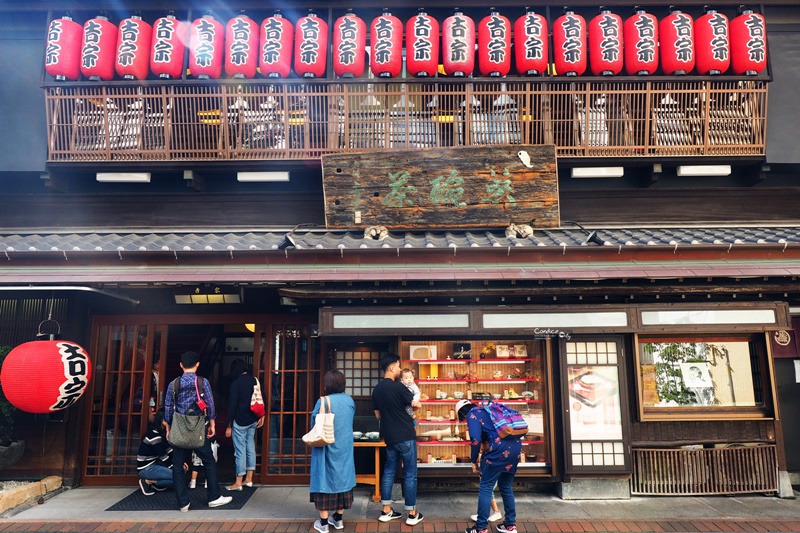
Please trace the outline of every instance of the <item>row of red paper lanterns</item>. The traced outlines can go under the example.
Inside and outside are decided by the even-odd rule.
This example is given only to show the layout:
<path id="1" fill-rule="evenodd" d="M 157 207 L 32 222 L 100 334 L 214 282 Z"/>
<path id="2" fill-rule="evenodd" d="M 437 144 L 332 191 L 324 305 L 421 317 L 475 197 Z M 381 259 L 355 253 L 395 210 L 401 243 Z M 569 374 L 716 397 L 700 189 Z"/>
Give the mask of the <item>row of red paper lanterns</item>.
<path id="1" fill-rule="evenodd" d="M 731 72 L 736 75 L 755 75 L 767 68 L 766 25 L 762 15 L 747 10 L 731 21 L 724 15 L 712 10 L 696 20 L 676 9 L 659 22 L 654 15 L 639 10 L 625 21 L 606 9 L 589 22 L 569 9 L 552 24 L 553 64 L 558 75 L 584 75 L 588 69 L 593 75 L 646 75 L 660 70 L 667 75 L 687 74 L 695 70 L 700 76 Z M 259 25 L 244 13 L 232 19 L 224 26 L 209 14 L 189 24 L 189 72 L 198 79 L 217 79 L 224 74 L 233 78 L 254 78 L 259 70 L 263 77 L 288 78 L 293 64 L 296 75 L 309 78 L 324 77 L 328 59 L 329 28 L 325 21 L 311 12 L 293 24 L 277 12 Z M 157 19 L 152 26 L 136 16 L 124 20 L 117 26 L 101 16 L 89 20 L 82 26 L 67 17 L 53 20 L 49 27 L 45 58 L 46 72 L 58 80 L 76 80 L 81 77 L 109 81 L 116 75 L 128 79 L 145 79 L 149 72 L 163 78 L 180 78 L 183 72 L 187 25 L 171 15 Z M 477 71 L 481 76 L 506 76 L 511 70 L 512 40 L 516 68 L 519 75 L 536 76 L 548 72 L 549 54 L 548 26 L 545 17 L 530 10 L 511 25 L 510 20 L 494 10 L 476 26 L 472 19 L 457 10 L 441 24 L 442 69 L 447 76 L 471 76 Z M 433 77 L 439 69 L 440 23 L 422 10 L 405 24 L 386 10 L 370 24 L 370 68 L 377 77 L 397 77 L 402 73 L 404 29 L 407 72 L 414 77 Z M 334 72 L 339 77 L 359 77 L 364 74 L 367 33 L 366 23 L 350 11 L 334 22 L 330 50 Z"/>

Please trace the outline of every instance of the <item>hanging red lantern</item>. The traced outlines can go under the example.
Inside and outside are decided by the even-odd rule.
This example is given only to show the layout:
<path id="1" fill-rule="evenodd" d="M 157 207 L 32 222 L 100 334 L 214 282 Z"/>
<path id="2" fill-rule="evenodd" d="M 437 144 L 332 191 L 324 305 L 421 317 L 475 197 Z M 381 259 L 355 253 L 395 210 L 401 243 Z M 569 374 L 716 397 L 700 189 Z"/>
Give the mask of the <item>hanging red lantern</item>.
<path id="1" fill-rule="evenodd" d="M 350 78 L 359 77 L 364 73 L 365 67 L 366 33 L 366 23 L 350 10 L 345 14 L 337 19 L 333 27 L 333 41 L 332 56 L 334 73 L 339 77 Z"/>
<path id="2" fill-rule="evenodd" d="M 445 20 L 442 26 L 442 44 L 443 66 L 446 76 L 463 77 L 472 75 L 474 69 L 475 47 L 475 27 L 474 22 L 471 18 L 464 15 L 457 7 L 453 14 Z"/>
<path id="3" fill-rule="evenodd" d="M 692 71 L 695 65 L 695 58 L 693 24 L 692 17 L 678 10 L 672 10 L 670 14 L 660 21 L 659 34 L 661 65 L 665 75 L 685 75 Z"/>
<path id="4" fill-rule="evenodd" d="M 326 22 L 310 10 L 307 16 L 299 18 L 296 24 L 294 64 L 295 72 L 302 77 L 309 78 L 316 78 L 324 76 L 326 67 L 328 42 L 328 27 Z"/>
<path id="5" fill-rule="evenodd" d="M 283 17 L 280 10 L 275 10 L 274 15 L 265 19 L 262 23 L 260 36 L 261 50 L 259 65 L 261 74 L 269 78 L 285 78 L 290 75 L 294 29 L 290 21 Z"/>
<path id="6" fill-rule="evenodd" d="M 49 24 L 45 60 L 45 69 L 48 75 L 53 76 L 56 81 L 76 81 L 80 78 L 81 51 L 83 36 L 83 27 L 67 15 L 59 19 L 55 19 Z"/>
<path id="7" fill-rule="evenodd" d="M 651 75 L 658 69 L 658 22 L 655 16 L 637 8 L 637 12 L 625 21 L 623 30 L 624 48 L 624 59 L 625 67 L 627 75 Z"/>
<path id="8" fill-rule="evenodd" d="M 483 18 L 478 25 L 478 62 L 480 74 L 484 76 L 499 77 L 506 76 L 510 70 L 511 60 L 511 26 L 510 21 L 492 8 L 489 15 Z"/>
<path id="9" fill-rule="evenodd" d="M 225 30 L 220 22 L 215 19 L 212 14 L 207 14 L 192 23 L 190 33 L 190 49 L 189 70 L 194 77 L 201 79 L 218 79 L 222 73 L 224 49 L 224 36 Z"/>
<path id="10" fill-rule="evenodd" d="M 376 76 L 385 78 L 398 77 L 402 70 L 402 59 L 403 25 L 399 18 L 392 15 L 388 10 L 384 9 L 383 13 L 372 21 L 370 32 L 370 68 Z"/>
<path id="11" fill-rule="evenodd" d="M 167 16 L 156 20 L 153 26 L 152 47 L 150 58 L 150 69 L 153 73 L 161 78 L 170 79 L 180 78 L 183 72 L 186 32 L 185 24 L 177 19 L 171 11 Z"/>
<path id="12" fill-rule="evenodd" d="M 115 69 L 117 74 L 125 79 L 135 79 L 142 80 L 147 78 L 149 70 L 150 49 L 152 33 L 152 27 L 142 19 L 140 15 L 135 15 L 119 23 Z"/>
<path id="13" fill-rule="evenodd" d="M 415 77 L 433 77 L 437 73 L 439 52 L 439 24 L 436 19 L 428 15 L 423 9 L 419 9 L 417 15 L 408 20 L 406 26 L 406 66 L 408 74 Z"/>
<path id="14" fill-rule="evenodd" d="M 735 75 L 757 75 L 765 69 L 767 64 L 766 26 L 764 16 L 747 9 L 743 9 L 742 14 L 732 20 L 730 24 L 730 36 L 732 45 L 731 52 L 731 60 L 732 70 Z"/>
<path id="15" fill-rule="evenodd" d="M 92 373 L 91 362 L 85 350 L 75 342 L 59 340 L 27 342 L 16 347 L 8 353 L 0 371 L 0 384 L 6 397 L 12 405 L 25 412 L 39 414 L 52 412 L 67 408 L 76 402 L 87 389 Z M 35 384 L 31 379 L 35 375 Z"/>
<path id="16" fill-rule="evenodd" d="M 601 12 L 589 22 L 588 40 L 590 68 L 593 75 L 598 76 L 618 75 L 623 69 L 623 25 L 621 17 L 602 7 Z"/>
<path id="17" fill-rule="evenodd" d="M 117 27 L 109 21 L 106 16 L 101 15 L 87 21 L 83 27 L 84 36 L 81 57 L 81 73 L 90 80 L 96 81 L 100 80 L 108 81 L 113 79 L 115 71 L 114 67 L 117 41 Z"/>
<path id="18" fill-rule="evenodd" d="M 515 59 L 517 72 L 521 75 L 530 76 L 538 76 L 547 71 L 548 61 L 548 31 L 547 22 L 545 18 L 531 10 L 527 10 L 525 15 L 516 20 L 514 27 L 514 37 Z"/>
<path id="19" fill-rule="evenodd" d="M 718 75 L 727 71 L 730 65 L 730 55 L 729 22 L 726 16 L 710 8 L 706 14 L 696 20 L 694 24 L 694 34 L 696 53 L 696 67 L 699 75 Z"/>
<path id="20" fill-rule="evenodd" d="M 229 20 L 226 26 L 226 51 L 224 64 L 226 75 L 233 78 L 254 78 L 257 71 L 259 53 L 258 52 L 259 26 L 242 11 L 241 14 Z"/>
<path id="21" fill-rule="evenodd" d="M 587 66 L 587 48 L 586 23 L 584 18 L 568 9 L 553 23 L 553 32 L 554 62 L 556 71 L 559 75 L 572 76 L 578 76 L 584 74 Z"/>

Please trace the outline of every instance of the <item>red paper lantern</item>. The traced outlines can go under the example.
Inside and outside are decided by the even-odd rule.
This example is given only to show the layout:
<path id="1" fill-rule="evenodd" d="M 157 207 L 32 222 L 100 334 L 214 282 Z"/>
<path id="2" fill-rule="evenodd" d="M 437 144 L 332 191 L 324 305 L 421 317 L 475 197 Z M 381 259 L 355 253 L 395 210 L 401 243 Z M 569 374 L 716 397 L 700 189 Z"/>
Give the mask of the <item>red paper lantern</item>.
<path id="1" fill-rule="evenodd" d="M 737 75 L 757 75 L 766 68 L 767 62 L 766 27 L 764 16 L 749 10 L 743 10 L 741 15 L 732 20 L 730 26 L 730 36 L 732 45 L 731 52 L 731 62 L 733 73 Z"/>
<path id="2" fill-rule="evenodd" d="M 659 34 L 661 65 L 665 75 L 682 75 L 687 74 L 693 70 L 695 65 L 695 59 L 693 23 L 692 17 L 678 10 L 673 10 L 669 15 L 660 21 Z"/>
<path id="3" fill-rule="evenodd" d="M 90 80 L 100 80 L 107 81 L 113 79 L 115 70 L 114 66 L 116 53 L 117 35 L 117 27 L 104 16 L 98 16 L 87 21 L 83 27 L 84 38 L 81 59 L 81 73 Z"/>
<path id="4" fill-rule="evenodd" d="M 229 20 L 226 26 L 226 53 L 224 62 L 226 75 L 233 78 L 254 78 L 257 71 L 259 56 L 258 48 L 259 26 L 249 17 L 243 13 Z"/>
<path id="5" fill-rule="evenodd" d="M 514 27 L 514 37 L 515 59 L 517 72 L 521 75 L 532 76 L 542 75 L 547 70 L 548 62 L 548 28 L 546 18 L 528 9 L 525 15 L 516 20 Z"/>
<path id="6" fill-rule="evenodd" d="M 394 16 L 388 11 L 384 9 L 383 13 L 372 21 L 370 32 L 370 68 L 376 76 L 385 78 L 396 77 L 400 75 L 402 70 L 402 59 L 403 25 L 399 18 Z"/>
<path id="7" fill-rule="evenodd" d="M 224 49 L 224 27 L 211 14 L 207 14 L 192 23 L 190 33 L 190 49 L 189 70 L 194 77 L 201 79 L 216 79 L 220 77 L 222 72 Z"/>
<path id="8" fill-rule="evenodd" d="M 623 69 L 623 27 L 622 18 L 608 10 L 604 10 L 590 21 L 588 39 L 590 68 L 593 75 L 599 76 L 618 75 Z"/>
<path id="9" fill-rule="evenodd" d="M 334 73 L 338 76 L 348 78 L 360 77 L 365 70 L 366 28 L 365 22 L 349 10 L 344 16 L 337 18 L 333 28 L 333 44 L 332 55 Z"/>
<path id="10" fill-rule="evenodd" d="M 727 16 L 710 9 L 706 14 L 696 20 L 694 24 L 694 33 L 696 53 L 696 67 L 699 75 L 717 75 L 726 72 L 730 65 L 730 55 L 729 22 Z"/>
<path id="11" fill-rule="evenodd" d="M 478 25 L 478 64 L 481 75 L 485 76 L 500 77 L 505 76 L 510 72 L 511 58 L 511 25 L 509 20 L 496 11 L 492 10 L 489 15 L 483 18 Z"/>
<path id="12" fill-rule="evenodd" d="M 45 60 L 45 70 L 49 75 L 54 77 L 56 81 L 76 81 L 80 78 L 81 51 L 83 36 L 83 27 L 68 16 L 64 16 L 60 19 L 55 19 L 49 24 Z"/>
<path id="13" fill-rule="evenodd" d="M 439 52 L 439 22 L 428 14 L 421 8 L 417 15 L 408 20 L 406 26 L 406 66 L 408 74 L 415 77 L 433 77 L 437 73 Z"/>
<path id="14" fill-rule="evenodd" d="M 280 10 L 276 10 L 273 16 L 266 18 L 262 23 L 260 36 L 261 50 L 259 65 L 262 75 L 271 78 L 285 78 L 289 76 L 291 67 L 292 49 L 294 34 L 294 26 L 282 16 Z"/>
<path id="15" fill-rule="evenodd" d="M 568 10 L 556 20 L 553 26 L 554 63 L 558 75 L 573 76 L 583 75 L 587 67 L 587 48 L 586 25 L 585 19 L 572 11 Z"/>
<path id="16" fill-rule="evenodd" d="M 185 24 L 175 18 L 171 12 L 168 16 L 157 19 L 153 25 L 152 48 L 150 58 L 150 69 L 153 73 L 161 78 L 170 79 L 180 78 L 183 72 L 186 32 Z"/>
<path id="17" fill-rule="evenodd" d="M 85 350 L 75 342 L 60 340 L 26 342 L 16 347 L 7 355 L 0 373 L 0 384 L 6 397 L 16 408 L 29 413 L 41 414 L 57 411 L 69 407 L 81 397 L 88 387 L 92 371 L 91 362 Z"/>
<path id="18" fill-rule="evenodd" d="M 658 69 L 658 22 L 655 16 L 643 10 L 637 10 L 635 14 L 628 18 L 625 22 L 623 30 L 625 70 L 628 75 L 651 75 Z"/>
<path id="19" fill-rule="evenodd" d="M 141 80 L 147 78 L 149 70 L 149 63 L 152 32 L 152 28 L 149 24 L 142 20 L 141 16 L 136 15 L 122 21 L 119 26 L 118 35 L 116 61 L 115 65 L 117 74 L 126 79 L 136 79 Z"/>
<path id="20" fill-rule="evenodd" d="M 443 67 L 446 75 L 458 77 L 470 76 L 474 70 L 475 44 L 475 27 L 474 22 L 471 18 L 464 15 L 460 10 L 456 9 L 453 14 L 444 21 L 442 28 L 442 43 Z"/>
<path id="21" fill-rule="evenodd" d="M 325 73 L 327 57 L 328 39 L 328 28 L 327 23 L 310 10 L 308 15 L 299 19 L 296 24 L 294 64 L 295 72 L 302 77 L 309 78 L 315 78 L 322 77 Z"/>

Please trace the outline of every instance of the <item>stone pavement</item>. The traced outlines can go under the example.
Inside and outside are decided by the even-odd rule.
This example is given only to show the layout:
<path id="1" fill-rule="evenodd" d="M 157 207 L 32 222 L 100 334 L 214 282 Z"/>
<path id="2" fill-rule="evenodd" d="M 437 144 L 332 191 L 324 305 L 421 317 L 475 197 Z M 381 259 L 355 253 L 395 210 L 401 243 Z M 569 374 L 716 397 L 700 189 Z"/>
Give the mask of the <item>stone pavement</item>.
<path id="1" fill-rule="evenodd" d="M 312 525 L 316 513 L 308 498 L 308 486 L 283 486 L 279 487 L 260 487 L 241 510 L 193 509 L 187 514 L 178 511 L 154 512 L 110 512 L 105 509 L 139 488 L 125 487 L 83 487 L 66 490 L 38 505 L 17 512 L 12 516 L 0 519 L 0 533 L 24 532 L 47 533 L 179 533 L 210 532 L 233 533 L 256 531 L 281 533 L 314 532 Z M 551 495 L 524 492 L 516 494 L 519 532 L 754 532 L 773 531 L 800 532 L 800 501 L 757 495 L 719 497 L 636 497 L 629 500 L 597 500 L 565 501 Z M 412 529 L 400 520 L 386 524 L 377 521 L 380 505 L 371 501 L 369 488 L 359 486 L 356 490 L 353 508 L 345 514 L 345 533 L 458 533 L 470 525 L 469 515 L 475 512 L 477 493 L 423 493 L 418 495 L 418 506 L 426 519 Z M 174 494 L 168 491 L 152 497 L 174 498 Z M 402 502 L 396 502 L 395 509 L 402 510 Z"/>

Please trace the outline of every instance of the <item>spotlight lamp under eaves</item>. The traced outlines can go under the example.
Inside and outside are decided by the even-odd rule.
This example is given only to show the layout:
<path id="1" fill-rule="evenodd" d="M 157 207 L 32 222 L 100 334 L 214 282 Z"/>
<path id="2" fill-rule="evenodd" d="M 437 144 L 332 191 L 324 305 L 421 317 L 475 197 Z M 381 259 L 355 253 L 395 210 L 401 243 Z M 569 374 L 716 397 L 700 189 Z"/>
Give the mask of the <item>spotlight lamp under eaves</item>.
<path id="1" fill-rule="evenodd" d="M 277 250 L 285 250 L 288 248 L 297 248 L 296 241 L 294 235 L 296 231 L 300 228 L 306 228 L 317 227 L 319 224 L 311 223 L 303 223 L 297 225 L 283 237 L 281 241 L 277 246 Z"/>
<path id="2" fill-rule="evenodd" d="M 572 221 L 563 221 L 566 223 L 573 224 L 579 227 L 587 237 L 583 244 L 587 244 L 592 243 L 601 246 L 608 244 L 602 237 L 600 237 L 597 230 L 590 231 L 586 229 L 580 224 L 576 222 Z"/>

